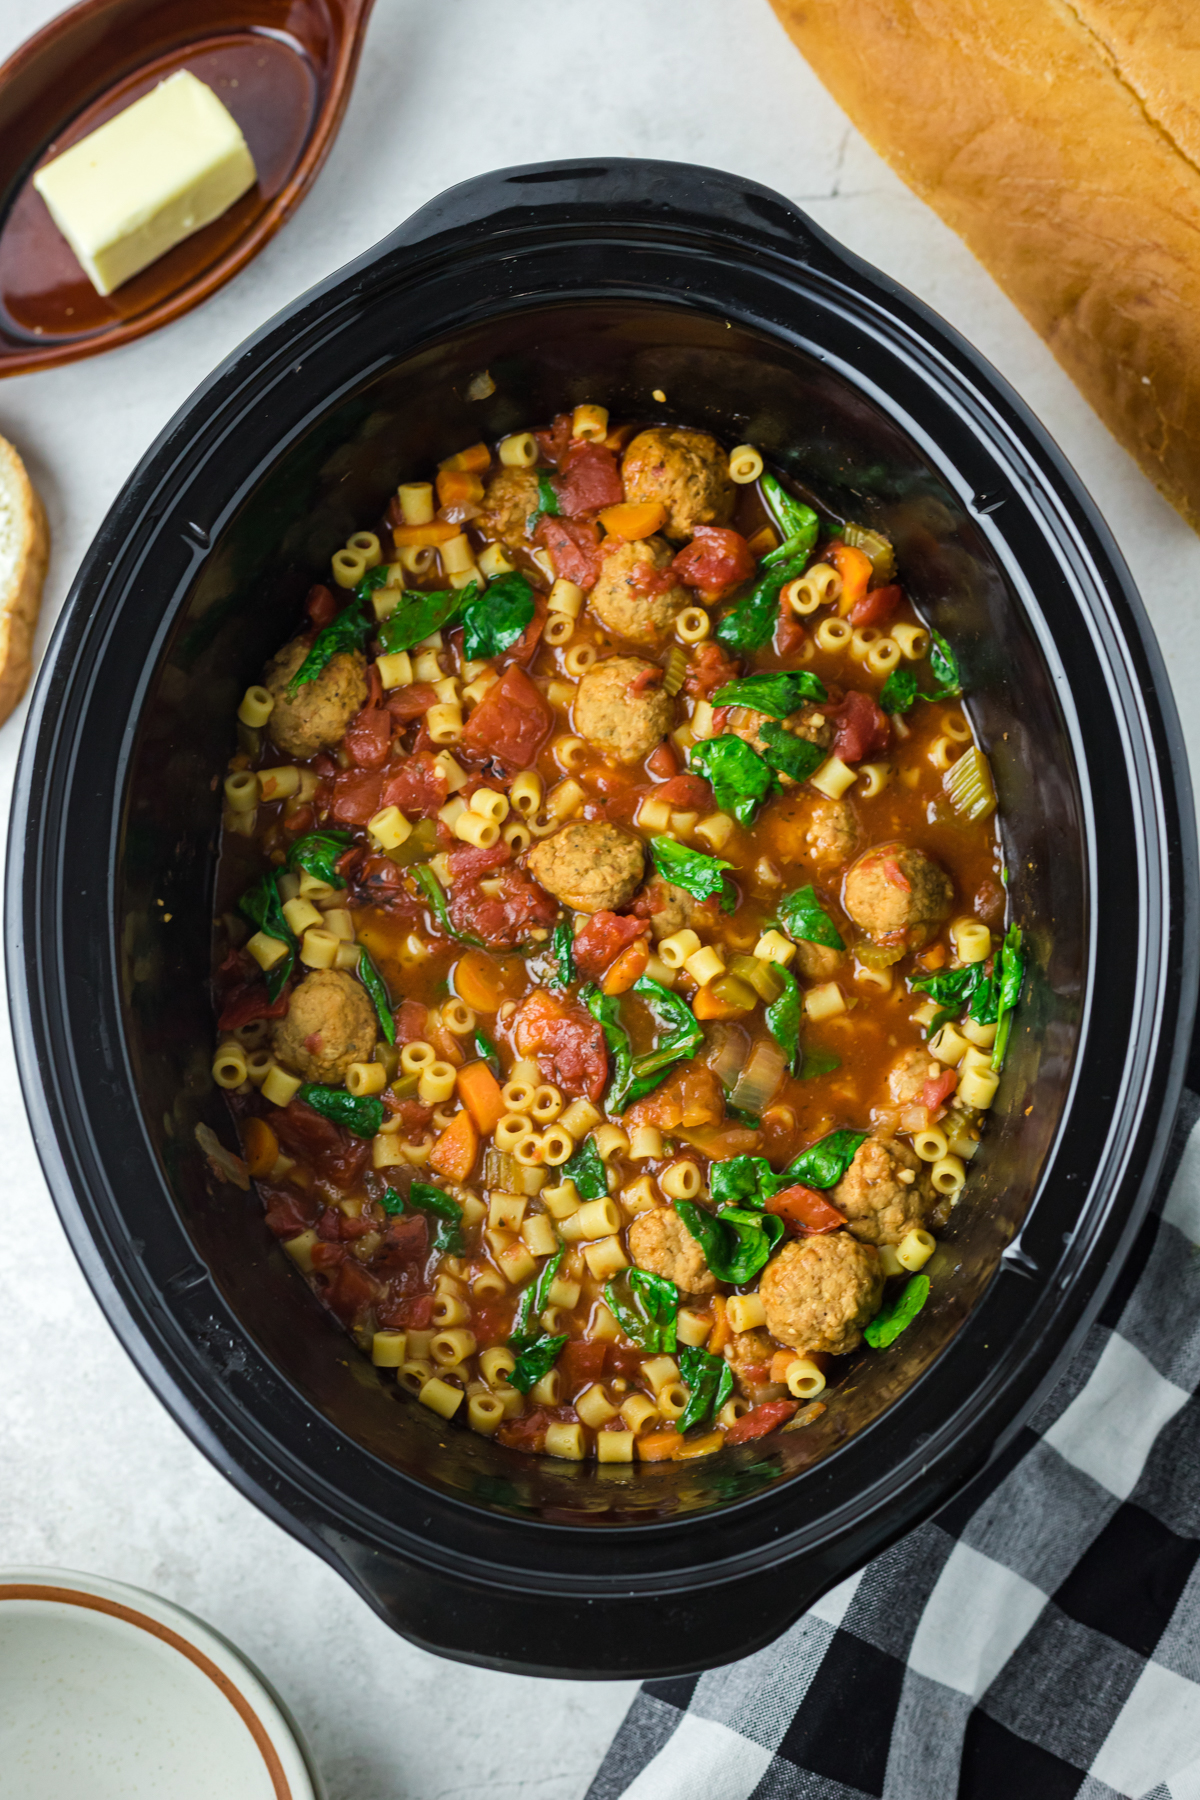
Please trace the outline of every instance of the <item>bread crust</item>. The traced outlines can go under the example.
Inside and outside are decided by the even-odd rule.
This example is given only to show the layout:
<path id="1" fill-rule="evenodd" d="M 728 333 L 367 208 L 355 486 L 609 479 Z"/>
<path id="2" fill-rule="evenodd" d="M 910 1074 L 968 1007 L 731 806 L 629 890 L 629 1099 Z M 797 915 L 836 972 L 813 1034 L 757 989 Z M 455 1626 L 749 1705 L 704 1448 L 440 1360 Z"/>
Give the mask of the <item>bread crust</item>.
<path id="1" fill-rule="evenodd" d="M 835 0 L 771 0 L 776 13 L 823 83 L 897 173 L 951 225 L 1014 300 L 1100 415 L 1168 500 L 1200 530 L 1200 384 L 1192 379 L 1200 354 L 1200 16 L 1182 0 Z"/>
<path id="2" fill-rule="evenodd" d="M 49 533 L 44 508 L 13 445 L 0 437 L 0 488 L 12 504 L 17 540 L 13 575 L 0 592 L 0 723 L 7 719 L 23 696 L 33 670 L 33 645 L 49 554 Z"/>

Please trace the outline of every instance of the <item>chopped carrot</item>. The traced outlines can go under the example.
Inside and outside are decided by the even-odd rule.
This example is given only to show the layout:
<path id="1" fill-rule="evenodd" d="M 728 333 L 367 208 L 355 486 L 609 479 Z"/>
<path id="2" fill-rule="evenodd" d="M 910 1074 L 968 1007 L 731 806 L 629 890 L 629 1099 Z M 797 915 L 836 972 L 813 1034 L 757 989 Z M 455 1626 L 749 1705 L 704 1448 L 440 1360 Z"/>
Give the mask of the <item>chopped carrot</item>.
<path id="1" fill-rule="evenodd" d="M 279 1155 L 279 1145 L 275 1133 L 265 1120 L 257 1117 L 251 1117 L 243 1123 L 241 1135 L 248 1172 L 253 1179 L 260 1179 L 268 1175 Z"/>
<path id="2" fill-rule="evenodd" d="M 491 460 L 491 452 L 485 443 L 479 442 L 439 462 L 439 470 L 451 472 L 479 472 L 489 467 Z"/>
<path id="3" fill-rule="evenodd" d="M 599 519 L 608 535 L 630 540 L 646 539 L 659 531 L 666 519 L 666 508 L 660 501 L 624 502 L 601 509 Z"/>
<path id="4" fill-rule="evenodd" d="M 444 469 L 439 471 L 436 482 L 439 504 L 444 507 L 466 503 L 475 504 L 483 499 L 483 484 L 477 475 L 469 472 Z"/>
<path id="5" fill-rule="evenodd" d="M 938 943 L 918 957 L 917 961 L 925 968 L 932 971 L 939 969 L 945 964 L 947 956 L 945 944 Z"/>
<path id="6" fill-rule="evenodd" d="M 827 1409 L 826 1404 L 820 1401 L 816 1401 L 803 1408 L 781 1427 L 781 1431 L 790 1431 L 802 1428 L 816 1421 Z"/>
<path id="7" fill-rule="evenodd" d="M 454 990 L 467 1006 L 478 1012 L 495 1014 L 506 997 L 502 971 L 494 959 L 484 950 L 472 949 L 458 961 L 453 974 Z"/>
<path id="8" fill-rule="evenodd" d="M 397 525 L 392 527 L 393 544 L 397 547 L 436 547 L 459 535 L 463 529 L 461 525 L 435 519 L 427 524 L 415 525 Z"/>
<path id="9" fill-rule="evenodd" d="M 873 570 L 871 560 L 861 549 L 839 542 L 831 546 L 827 553 L 828 560 L 836 567 L 842 578 L 843 586 L 838 605 L 839 616 L 845 616 L 866 595 Z"/>
<path id="10" fill-rule="evenodd" d="M 683 1439 L 672 1427 L 669 1431 L 652 1432 L 636 1439 L 636 1447 L 639 1459 L 647 1461 L 673 1460 L 678 1457 Z"/>
<path id="11" fill-rule="evenodd" d="M 692 1004 L 693 1013 L 698 1021 L 735 1019 L 743 1017 L 749 1009 L 718 998 L 708 987 L 699 990 L 694 997 Z"/>
<path id="12" fill-rule="evenodd" d="M 503 1098 L 500 1084 L 486 1063 L 479 1061 L 469 1064 L 459 1071 L 457 1090 L 478 1131 L 484 1135 L 489 1134 L 508 1110 Z"/>
<path id="13" fill-rule="evenodd" d="M 687 1460 L 712 1454 L 720 1450 L 724 1444 L 724 1433 L 719 1429 L 702 1437 L 693 1439 L 682 1439 L 677 1454 L 678 1459 Z"/>
<path id="14" fill-rule="evenodd" d="M 787 1371 L 793 1361 L 797 1360 L 797 1352 L 789 1349 L 775 1351 L 772 1357 L 770 1367 L 770 1378 L 772 1382 L 782 1382 L 786 1380 Z"/>
<path id="15" fill-rule="evenodd" d="M 709 1354 L 719 1355 L 730 1340 L 731 1332 L 727 1317 L 725 1297 L 718 1295 L 713 1300 L 714 1324 L 706 1346 Z"/>
<path id="16" fill-rule="evenodd" d="M 464 1106 L 455 1116 L 450 1125 L 442 1132 L 430 1152 L 429 1163 L 434 1170 L 448 1179 L 461 1183 L 467 1181 L 478 1154 L 479 1137 L 470 1111 Z"/>
<path id="17" fill-rule="evenodd" d="M 601 986 L 604 995 L 618 995 L 629 990 L 646 969 L 649 959 L 649 947 L 645 938 L 639 938 L 632 943 L 618 956 L 602 979 Z"/>
<path id="18" fill-rule="evenodd" d="M 747 540 L 747 546 L 754 558 L 759 559 L 778 547 L 780 541 L 777 534 L 771 526 L 763 526 Z"/>
<path id="19" fill-rule="evenodd" d="M 604 447 L 615 452 L 621 452 L 634 434 L 635 427 L 632 423 L 610 428 L 604 440 Z"/>

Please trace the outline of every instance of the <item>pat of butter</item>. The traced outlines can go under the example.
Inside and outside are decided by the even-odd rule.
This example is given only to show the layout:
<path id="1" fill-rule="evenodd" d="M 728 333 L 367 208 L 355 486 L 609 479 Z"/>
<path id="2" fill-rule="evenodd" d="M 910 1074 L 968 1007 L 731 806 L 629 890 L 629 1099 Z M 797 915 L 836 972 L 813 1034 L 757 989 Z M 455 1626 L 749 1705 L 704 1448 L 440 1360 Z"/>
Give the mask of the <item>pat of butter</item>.
<path id="1" fill-rule="evenodd" d="M 97 291 L 106 296 L 184 239 L 222 215 L 257 179 L 254 163 L 239 126 L 211 89 L 186 70 L 178 72 L 37 172 L 32 182 Z"/>

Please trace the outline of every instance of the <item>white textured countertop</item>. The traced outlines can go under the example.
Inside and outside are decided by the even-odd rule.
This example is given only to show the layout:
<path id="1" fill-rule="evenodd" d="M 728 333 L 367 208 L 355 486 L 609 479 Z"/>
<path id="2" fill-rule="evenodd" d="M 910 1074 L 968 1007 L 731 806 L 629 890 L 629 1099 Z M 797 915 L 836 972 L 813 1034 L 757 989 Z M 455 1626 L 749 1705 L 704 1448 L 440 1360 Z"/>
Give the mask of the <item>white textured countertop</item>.
<path id="1" fill-rule="evenodd" d="M 54 547 L 38 646 L 44 645 L 83 552 L 129 471 L 167 419 L 217 361 L 297 293 L 364 250 L 438 190 L 489 167 L 562 156 L 638 155 L 705 163 L 758 179 L 805 207 L 819 224 L 923 297 L 991 358 L 1047 424 L 1105 512 L 1138 581 L 1173 674 L 1189 746 L 1200 749 L 1200 544 L 1109 437 L 1029 328 L 953 235 L 874 156 L 819 87 L 761 0 L 608 0 L 600 15 L 581 1 L 379 0 L 342 134 L 311 197 L 251 267 L 196 313 L 132 347 L 55 371 L 0 383 L 0 431 L 21 449 L 48 508 Z M 333 1800 L 578 1800 L 633 1692 L 632 1684 L 540 1683 L 442 1663 L 393 1636 L 328 1568 L 248 1505 L 191 1446 L 133 1371 L 80 1276 L 44 1187 L 26 1124 L 5 1023 L 0 1041 L 0 1196 L 0 1562 L 61 1564 L 148 1586 L 200 1614 L 247 1651 L 286 1697 L 315 1749 Z M 57 10 L 53 0 L 7 0 L 0 12 L 0 60 Z M 25 709 L 0 729 L 0 793 L 9 794 Z"/>

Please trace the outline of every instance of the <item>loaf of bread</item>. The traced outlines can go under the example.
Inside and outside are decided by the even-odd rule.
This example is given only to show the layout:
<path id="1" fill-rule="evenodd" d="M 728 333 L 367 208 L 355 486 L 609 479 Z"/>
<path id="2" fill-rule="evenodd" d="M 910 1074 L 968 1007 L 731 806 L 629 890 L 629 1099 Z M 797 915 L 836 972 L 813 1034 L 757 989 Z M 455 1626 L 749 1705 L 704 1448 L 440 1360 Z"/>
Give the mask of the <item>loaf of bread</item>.
<path id="1" fill-rule="evenodd" d="M 1164 495 L 1200 530 L 1200 7 L 1191 0 L 824 0 L 772 0 L 776 13 L 818 76 L 880 154 L 955 229 L 1029 319 L 1099 414 Z"/>
<path id="2" fill-rule="evenodd" d="M 16 449 L 0 437 L 0 724 L 8 717 L 23 696 L 33 669 L 33 646 L 48 559 L 49 541 L 44 509 Z"/>

